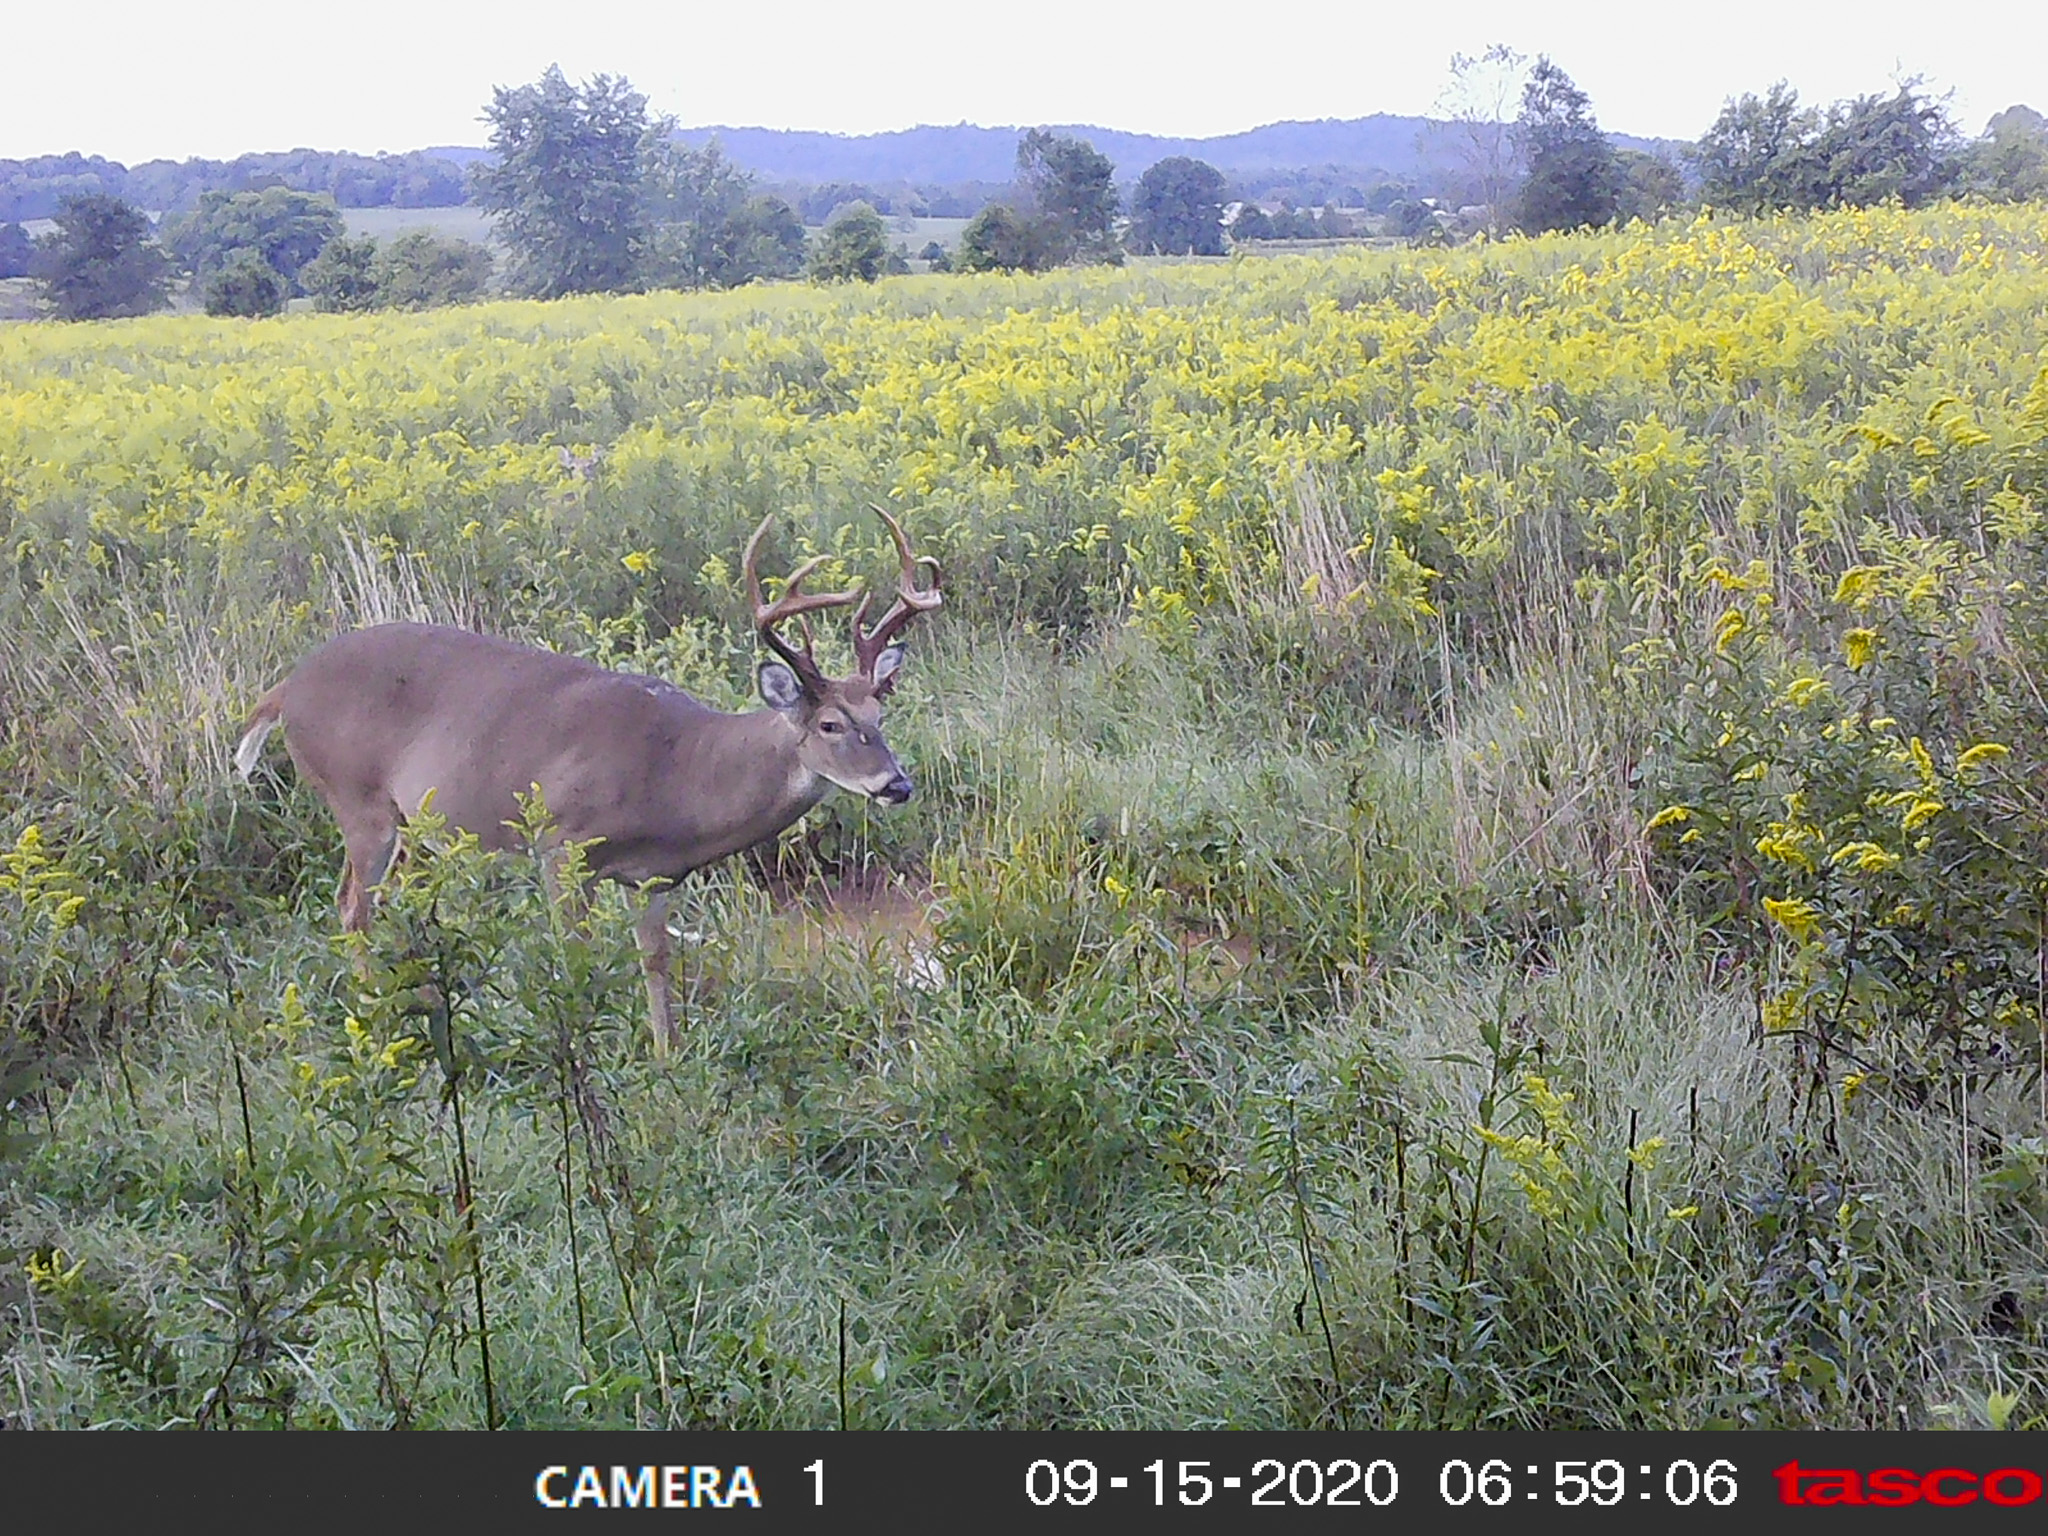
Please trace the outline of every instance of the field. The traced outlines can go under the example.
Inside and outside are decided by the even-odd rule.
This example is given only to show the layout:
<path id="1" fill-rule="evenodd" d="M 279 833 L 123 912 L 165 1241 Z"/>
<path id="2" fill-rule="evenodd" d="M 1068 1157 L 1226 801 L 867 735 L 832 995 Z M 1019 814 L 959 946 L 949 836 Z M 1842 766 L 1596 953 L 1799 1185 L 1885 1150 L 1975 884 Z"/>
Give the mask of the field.
<path id="1" fill-rule="evenodd" d="M 0 332 L 0 1414 L 22 1426 L 2038 1427 L 2048 1426 L 2048 778 L 2048 209 L 1963 206 L 1662 227 L 1426 252 L 1351 251 L 1077 272 L 234 322 L 185 317 Z M 678 903 L 682 1048 L 652 1053 L 625 895 L 607 891 L 586 922 L 547 900 L 541 870 L 420 827 L 360 957 L 335 934 L 336 831 L 276 746 L 247 785 L 228 764 L 247 707 L 300 653 L 341 628 L 399 615 L 444 617 L 668 677 L 723 708 L 748 705 L 754 649 L 735 572 L 747 532 L 776 511 L 773 569 L 823 553 L 822 585 L 892 568 L 872 503 L 893 507 L 944 566 L 946 607 L 918 627 L 886 724 L 919 794 L 895 812 L 830 800 L 772 848 L 700 879 Z"/>
<path id="2" fill-rule="evenodd" d="M 411 208 L 384 207 L 374 208 L 350 208 L 343 210 L 347 236 L 354 238 L 373 237 L 381 241 L 412 231 L 423 231 L 442 239 L 459 239 L 484 244 L 491 244 L 494 220 L 491 215 L 472 205 L 449 207 Z"/>

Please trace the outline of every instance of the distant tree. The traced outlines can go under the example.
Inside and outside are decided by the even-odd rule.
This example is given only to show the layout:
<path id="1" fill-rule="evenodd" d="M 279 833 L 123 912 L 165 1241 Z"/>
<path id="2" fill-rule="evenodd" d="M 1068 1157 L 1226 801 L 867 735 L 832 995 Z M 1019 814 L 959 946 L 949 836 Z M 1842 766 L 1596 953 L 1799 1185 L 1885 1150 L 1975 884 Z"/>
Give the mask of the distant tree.
<path id="1" fill-rule="evenodd" d="M 244 246 L 211 268 L 203 284 L 203 306 L 208 315 L 251 318 L 275 315 L 284 309 L 288 293 L 286 280 L 255 248 Z"/>
<path id="2" fill-rule="evenodd" d="M 726 157 L 716 139 L 697 149 L 668 140 L 665 129 L 650 142 L 647 157 L 646 207 L 653 233 L 646 266 L 646 286 L 668 288 L 734 287 L 763 277 L 791 277 L 803 269 L 805 242 L 803 227 L 788 203 L 777 197 L 753 197 L 750 177 Z"/>
<path id="3" fill-rule="evenodd" d="M 1797 93 L 1781 79 L 1761 98 L 1749 93 L 1726 101 L 1720 114 L 1694 146 L 1692 157 L 1700 178 L 1701 199 L 1711 206 L 1745 214 L 1814 206 L 1822 199 L 1819 170 L 1811 148 L 1819 127 L 1818 115 L 1800 106 Z"/>
<path id="4" fill-rule="evenodd" d="M 1342 210 L 1334 206 L 1325 206 L 1316 217 L 1318 237 L 1336 239 L 1349 238 L 1357 233 L 1354 221 Z"/>
<path id="5" fill-rule="evenodd" d="M 1043 224 L 1018 213 L 1006 204 L 991 203 L 982 208 L 961 231 L 953 264 L 960 272 L 1042 270 L 1053 263 L 1045 245 Z"/>
<path id="6" fill-rule="evenodd" d="M 488 287 L 493 267 L 490 251 L 471 241 L 439 238 L 421 229 L 401 233 L 378 249 L 372 270 L 378 307 L 419 310 L 472 301 L 482 296 Z"/>
<path id="7" fill-rule="evenodd" d="M 1987 125 L 1986 134 L 1971 149 L 1971 179 L 1986 195 L 2004 201 L 2048 199 L 2048 119 L 2027 106 L 2017 105 L 1994 116 Z"/>
<path id="8" fill-rule="evenodd" d="M 1827 111 L 1809 151 L 1818 175 L 1820 201 L 1828 205 L 1859 207 L 1896 199 L 1911 208 L 1953 193 L 1963 182 L 1966 146 L 1942 102 L 1921 92 L 1918 81 L 1906 81 L 1889 95 L 1868 95 L 1837 103 Z"/>
<path id="9" fill-rule="evenodd" d="M 803 224 L 790 204 L 775 195 L 750 197 L 731 217 L 723 247 L 729 254 L 720 272 L 728 286 L 757 279 L 793 277 L 805 269 L 807 238 Z"/>
<path id="10" fill-rule="evenodd" d="M 1531 72 L 1527 55 L 1498 42 L 1476 56 L 1452 53 L 1449 82 L 1435 103 L 1435 120 L 1426 133 L 1442 142 L 1449 156 L 1465 170 L 1477 202 L 1488 208 L 1488 231 L 1497 234 L 1504 228 L 1505 209 L 1516 182 L 1518 148 L 1512 116 Z M 1375 212 L 1385 212 L 1397 201 L 1413 198 L 1412 188 L 1392 188 Z"/>
<path id="11" fill-rule="evenodd" d="M 1228 230 L 1231 242 L 1238 243 L 1279 238 L 1279 232 L 1272 216 L 1256 203 L 1245 201 L 1240 207 Z"/>
<path id="12" fill-rule="evenodd" d="M 496 88 L 483 116 L 490 124 L 493 162 L 478 164 L 471 173 L 476 202 L 499 217 L 497 235 L 511 252 L 512 282 L 521 291 L 543 298 L 578 292 L 630 290 L 640 285 L 650 237 L 645 181 L 647 143 L 651 136 L 645 98 L 623 78 L 597 74 L 579 89 L 552 64 L 538 82 L 512 89 Z"/>
<path id="13" fill-rule="evenodd" d="M 886 216 L 892 212 L 891 199 L 861 183 L 831 182 L 812 188 L 801 196 L 798 208 L 805 223 L 822 227 L 829 222 L 833 213 L 840 208 L 858 202 L 864 202 Z"/>
<path id="14" fill-rule="evenodd" d="M 1225 251 L 1221 218 L 1225 180 L 1219 171 L 1202 161 L 1184 156 L 1172 156 L 1155 163 L 1143 173 L 1132 195 L 1132 222 L 1126 238 L 1136 249 L 1165 254 L 1220 255 Z"/>
<path id="15" fill-rule="evenodd" d="M 371 237 L 351 238 L 344 236 L 330 241 L 315 259 L 299 270 L 300 285 L 313 299 L 316 309 L 327 312 L 363 312 L 377 307 L 378 293 L 375 265 L 378 254 L 377 242 Z"/>
<path id="16" fill-rule="evenodd" d="M 1434 226 L 1438 210 L 1429 199 L 1404 199 L 1394 203 L 1386 212 L 1388 232 L 1400 238 L 1414 240 Z"/>
<path id="17" fill-rule="evenodd" d="M 943 273 L 951 270 L 951 259 L 945 247 L 938 240 L 929 240 L 919 252 L 918 258 L 926 263 L 927 271 Z"/>
<path id="18" fill-rule="evenodd" d="M 11 222 L 0 225 L 0 279 L 23 277 L 29 275 L 35 245 L 21 223 Z"/>
<path id="19" fill-rule="evenodd" d="M 1024 190 L 1036 219 L 1043 227 L 1042 241 L 1051 266 L 1075 260 L 1108 261 L 1120 258 L 1111 229 L 1119 211 L 1113 163 L 1083 140 L 1034 128 L 1019 143 L 1016 160 L 1019 186 Z"/>
<path id="20" fill-rule="evenodd" d="M 1913 207 L 1961 188 L 1968 166 L 1966 147 L 1942 102 L 1921 92 L 1918 81 L 1908 80 L 1888 95 L 1869 95 L 1837 102 L 1823 112 L 1800 108 L 1796 93 L 1781 80 L 1762 99 L 1749 95 L 1730 101 L 1694 149 L 1703 198 L 1711 205 L 1745 213 L 1833 206 L 1863 206 L 1895 198 Z"/>
<path id="21" fill-rule="evenodd" d="M 99 193 L 64 199 L 56 215 L 54 229 L 37 242 L 31 273 L 41 284 L 44 298 L 59 319 L 78 320 L 146 314 L 166 303 L 171 261 L 154 239 L 147 216 L 123 200 Z"/>
<path id="22" fill-rule="evenodd" d="M 274 186 L 255 191 L 203 193 L 193 213 L 166 221 L 163 243 L 202 287 L 243 251 L 253 251 L 286 281 L 288 295 L 296 286 L 297 273 L 331 240 L 345 233 L 345 223 L 335 199 L 324 193 L 314 194 Z"/>
<path id="23" fill-rule="evenodd" d="M 878 212 L 863 202 L 842 210 L 825 231 L 810 256 L 810 275 L 814 281 L 874 281 L 888 268 L 890 255 L 886 228 Z"/>
<path id="24" fill-rule="evenodd" d="M 1618 149 L 1613 152 L 1618 175 L 1615 217 L 1619 223 L 1634 219 L 1651 221 L 1680 205 L 1684 199 L 1684 183 L 1679 169 L 1661 156 L 1628 149 Z"/>
<path id="25" fill-rule="evenodd" d="M 1620 181 L 1613 150 L 1590 111 L 1589 98 L 1546 56 L 1539 56 L 1524 86 L 1521 110 L 1515 125 L 1515 142 L 1526 173 L 1515 198 L 1518 227 L 1531 233 L 1608 224 L 1615 217 Z"/>

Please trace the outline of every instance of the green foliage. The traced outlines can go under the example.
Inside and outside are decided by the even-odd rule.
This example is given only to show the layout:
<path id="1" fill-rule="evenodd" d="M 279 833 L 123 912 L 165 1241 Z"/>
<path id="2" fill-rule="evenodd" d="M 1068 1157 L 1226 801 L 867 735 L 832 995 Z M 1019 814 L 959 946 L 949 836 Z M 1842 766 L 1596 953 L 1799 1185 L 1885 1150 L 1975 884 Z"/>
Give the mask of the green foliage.
<path id="1" fill-rule="evenodd" d="M 494 159 L 472 170 L 474 200 L 499 216 L 498 234 L 512 254 L 510 278 L 520 291 L 540 297 L 629 290 L 640 285 L 651 234 L 644 184 L 646 146 L 663 125 L 649 123 L 645 98 L 623 78 L 597 74 L 580 88 L 567 81 L 558 66 L 550 66 L 538 82 L 514 88 L 496 88 L 485 112 Z"/>
<path id="2" fill-rule="evenodd" d="M 377 241 L 372 237 L 353 238 L 342 236 L 330 241 L 299 274 L 301 284 L 322 312 L 357 313 L 378 307 L 378 284 L 376 266 L 379 253 Z"/>
<path id="3" fill-rule="evenodd" d="M 1024 217 L 1005 204 L 991 203 L 979 211 L 961 231 L 955 259 L 956 270 L 965 273 L 992 271 L 1039 271 L 1052 264 L 1052 252 L 1045 242 L 1044 228 L 1038 221 Z"/>
<path id="4" fill-rule="evenodd" d="M 646 198 L 655 229 L 648 261 L 649 286 L 686 288 L 735 287 L 758 279 L 794 276 L 804 268 L 805 236 L 795 212 L 780 198 L 751 196 L 749 176 L 725 158 L 716 139 L 696 149 L 672 141 L 659 124 L 647 150 Z"/>
<path id="5" fill-rule="evenodd" d="M 193 213 L 166 221 L 163 243 L 188 273 L 211 295 L 213 276 L 236 262 L 240 254 L 247 251 L 272 268 L 287 283 L 286 294 L 299 291 L 299 273 L 331 241 L 345 234 L 345 224 L 334 198 L 274 186 L 251 192 L 205 192 Z M 248 291 L 251 280 L 245 275 L 238 280 L 238 288 Z M 254 313 L 266 311 L 233 310 L 227 313 Z"/>
<path id="6" fill-rule="evenodd" d="M 1161 254 L 1218 255 L 1225 253 L 1221 220 L 1225 184 L 1221 172 L 1201 161 L 1176 155 L 1157 162 L 1143 173 L 1132 195 L 1132 220 L 1127 239 L 1136 249 Z"/>
<path id="7" fill-rule="evenodd" d="M 888 268 L 890 253 L 886 229 L 879 214 L 865 203 L 855 203 L 836 214 L 811 254 L 809 268 L 813 282 L 874 281 Z"/>
<path id="8" fill-rule="evenodd" d="M 2016 106 L 1992 117 L 1985 136 L 1972 146 L 1970 176 L 1972 184 L 1994 198 L 2011 202 L 2048 198 L 2048 119 L 2027 107 Z"/>
<path id="9" fill-rule="evenodd" d="M 1761 99 L 1749 94 L 1730 101 L 1694 149 L 1703 198 L 1709 205 L 1745 213 L 1838 206 L 1862 207 L 1893 199 L 1916 207 L 1955 190 L 1964 175 L 1963 144 L 1943 106 L 1908 80 L 1888 96 L 1870 95 L 1836 103 L 1824 111 L 1800 107 L 1797 93 L 1781 80 Z"/>
<path id="10" fill-rule="evenodd" d="M 384 244 L 376 253 L 371 272 L 376 307 L 419 310 L 470 302 L 483 296 L 490 281 L 493 263 L 489 250 L 473 242 L 456 239 L 442 239 L 422 230 L 404 232 Z"/>
<path id="11" fill-rule="evenodd" d="M 15 278 L 29 275 L 32 268 L 34 245 L 21 223 L 0 224 L 0 278 Z"/>
<path id="12" fill-rule="evenodd" d="M 38 279 L 45 302 L 59 319 L 83 320 L 142 315 L 162 306 L 167 300 L 170 260 L 154 239 L 149 221 L 140 210 L 109 196 L 94 194 L 65 199 L 56 217 L 54 229 L 38 242 L 31 273 Z"/>
<path id="13" fill-rule="evenodd" d="M 1111 229 L 1119 210 L 1113 162 L 1082 140 L 1033 128 L 1019 142 L 1016 159 L 1017 180 L 1032 213 L 1043 230 L 1043 265 L 1058 265 L 1073 261 L 1114 261 L 1121 258 Z"/>
<path id="14" fill-rule="evenodd" d="M 206 313 L 216 316 L 259 317 L 282 313 L 287 297 L 287 281 L 257 250 L 244 246 L 210 269 L 204 284 L 204 305 Z"/>
<path id="15" fill-rule="evenodd" d="M 1515 196 L 1517 225 L 1526 232 L 1534 233 L 1607 224 L 1615 217 L 1621 176 L 1613 151 L 1590 111 L 1589 98 L 1546 56 L 1539 56 L 1525 83 L 1514 135 L 1525 175 Z"/>
<path id="16" fill-rule="evenodd" d="M 1677 166 L 1661 156 L 1627 149 L 1616 149 L 1614 153 L 1617 187 L 1614 217 L 1618 223 L 1638 219 L 1648 222 L 1677 210 L 1686 201 L 1682 176 Z"/>

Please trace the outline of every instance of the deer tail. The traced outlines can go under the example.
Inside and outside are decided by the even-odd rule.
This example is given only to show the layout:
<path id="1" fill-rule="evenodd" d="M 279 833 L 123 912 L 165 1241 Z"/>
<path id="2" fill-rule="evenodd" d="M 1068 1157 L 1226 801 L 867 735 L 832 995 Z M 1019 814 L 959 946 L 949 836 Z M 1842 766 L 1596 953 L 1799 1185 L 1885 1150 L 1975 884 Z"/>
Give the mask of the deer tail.
<path id="1" fill-rule="evenodd" d="M 267 737 L 281 722 L 283 714 L 283 685 L 279 684 L 263 696 L 250 717 L 234 754 L 234 765 L 238 774 L 245 780 L 250 777 L 260 757 Z"/>

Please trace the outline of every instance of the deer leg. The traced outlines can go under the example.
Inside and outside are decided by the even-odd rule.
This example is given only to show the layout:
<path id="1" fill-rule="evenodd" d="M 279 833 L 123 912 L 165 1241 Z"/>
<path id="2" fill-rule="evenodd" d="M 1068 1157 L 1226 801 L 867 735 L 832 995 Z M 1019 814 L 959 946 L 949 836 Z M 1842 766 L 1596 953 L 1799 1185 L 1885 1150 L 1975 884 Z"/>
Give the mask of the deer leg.
<path id="1" fill-rule="evenodd" d="M 381 814 L 372 811 L 342 822 L 345 850 L 344 867 L 336 898 L 343 933 L 363 934 L 371 920 L 373 889 L 384 880 L 396 853 L 398 841 L 398 820 L 395 807 Z M 360 943 L 355 946 L 355 968 L 360 979 L 368 981 L 370 968 L 366 948 Z"/>
<path id="2" fill-rule="evenodd" d="M 673 946 L 667 923 L 670 893 L 662 891 L 649 894 L 646 907 L 636 924 L 636 937 L 641 953 L 641 961 L 649 1000 L 656 1055 L 666 1055 L 675 1043 L 677 1034 L 673 1004 L 671 970 Z"/>

